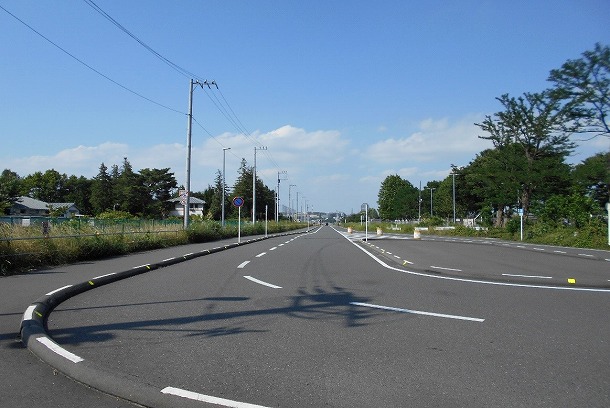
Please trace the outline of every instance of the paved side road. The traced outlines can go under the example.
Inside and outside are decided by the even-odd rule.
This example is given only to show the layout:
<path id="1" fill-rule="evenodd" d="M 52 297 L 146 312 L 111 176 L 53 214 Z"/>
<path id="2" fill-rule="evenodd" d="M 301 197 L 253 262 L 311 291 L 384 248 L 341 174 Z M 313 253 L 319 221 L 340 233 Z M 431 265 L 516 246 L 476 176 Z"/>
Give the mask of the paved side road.
<path id="1" fill-rule="evenodd" d="M 103 408 L 124 408 L 136 406 L 128 402 L 106 395 L 77 383 L 61 374 L 57 373 L 54 369 L 34 356 L 20 341 L 19 334 L 21 320 L 27 307 L 42 295 L 65 285 L 76 284 L 106 273 L 124 270 L 126 265 L 135 266 L 157 262 L 172 257 L 205 250 L 224 245 L 235 243 L 237 239 L 231 239 L 210 243 L 188 245 L 129 255 L 90 263 L 86 262 L 33 271 L 26 274 L 0 278 L 0 365 L 0 407 L 24 408 L 43 407 L 79 408 L 85 406 Z M 241 242 L 261 237 L 243 237 Z"/>

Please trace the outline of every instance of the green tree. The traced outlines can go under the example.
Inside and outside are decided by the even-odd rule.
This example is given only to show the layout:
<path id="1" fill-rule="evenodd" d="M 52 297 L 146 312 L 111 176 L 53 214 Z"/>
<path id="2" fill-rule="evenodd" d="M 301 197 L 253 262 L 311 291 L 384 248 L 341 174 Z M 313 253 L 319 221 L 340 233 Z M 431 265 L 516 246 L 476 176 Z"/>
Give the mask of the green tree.
<path id="1" fill-rule="evenodd" d="M 66 186 L 67 178 L 66 174 L 61 174 L 53 169 L 44 171 L 44 173 L 38 171 L 25 177 L 22 184 L 23 190 L 23 195 L 46 202 L 64 202 L 67 191 Z"/>
<path id="2" fill-rule="evenodd" d="M 63 201 L 67 203 L 73 202 L 79 210 L 81 214 L 92 214 L 92 207 L 90 201 L 92 194 L 92 187 L 93 181 L 83 176 L 77 177 L 73 175 L 66 180 L 65 189 L 66 187 L 66 194 Z"/>
<path id="3" fill-rule="evenodd" d="M 152 169 L 146 168 L 139 171 L 141 182 L 147 194 L 143 200 L 145 206 L 143 214 L 155 217 L 166 216 L 174 205 L 167 202 L 172 196 L 177 187 L 177 182 L 173 174 L 169 168 L 159 169 Z"/>
<path id="4" fill-rule="evenodd" d="M 605 204 L 610 201 L 610 152 L 608 153 L 599 153 L 586 159 L 581 163 L 575 166 L 572 174 L 574 179 L 575 187 L 579 193 L 591 198 L 596 201 L 599 207 L 604 208 Z"/>
<path id="5" fill-rule="evenodd" d="M 113 180 L 106 170 L 108 170 L 104 163 L 101 163 L 98 174 L 93 179 L 91 185 L 91 196 L 90 201 L 93 214 L 98 215 L 114 208 L 115 201 L 114 196 Z"/>
<path id="6" fill-rule="evenodd" d="M 417 217 L 417 204 L 418 196 L 417 189 L 408 181 L 403 179 L 397 175 L 391 175 L 386 177 L 382 183 L 378 194 L 379 216 L 383 219 L 389 220 L 406 219 Z"/>
<path id="7" fill-rule="evenodd" d="M 0 176 L 0 214 L 6 214 L 12 204 L 20 195 L 22 180 L 18 174 L 8 169 L 4 169 Z"/>
<path id="8" fill-rule="evenodd" d="M 115 182 L 115 199 L 119 205 L 117 209 L 123 211 L 128 212 L 133 215 L 144 214 L 147 206 L 149 197 L 142 181 L 142 176 L 134 172 L 129 160 L 125 157 L 118 176 Z"/>
<path id="9" fill-rule="evenodd" d="M 610 124 L 609 120 L 610 106 L 610 47 L 597 43 L 593 50 L 585 51 L 580 59 L 570 60 L 564 63 L 560 69 L 551 70 L 548 80 L 554 84 L 553 94 L 555 98 L 565 103 L 570 115 L 570 119 L 574 120 L 577 126 L 577 132 L 591 135 L 590 139 L 598 136 L 610 136 Z"/>
<path id="10" fill-rule="evenodd" d="M 527 93 L 517 99 L 506 94 L 498 98 L 505 110 L 495 113 L 493 117 L 488 115 L 482 123 L 476 125 L 489 134 L 479 138 L 491 140 L 496 148 L 503 148 L 507 146 L 518 149 L 513 153 L 520 153 L 525 161 L 520 160 L 519 170 L 522 176 L 520 180 L 521 188 L 521 203 L 524 213 L 528 214 L 532 197 L 541 185 L 539 181 L 540 175 L 536 173 L 544 169 L 544 163 L 550 160 L 554 162 L 561 161 L 574 149 L 575 145 L 570 141 L 570 137 L 576 126 L 570 122 L 570 114 L 549 91 L 541 93 Z"/>

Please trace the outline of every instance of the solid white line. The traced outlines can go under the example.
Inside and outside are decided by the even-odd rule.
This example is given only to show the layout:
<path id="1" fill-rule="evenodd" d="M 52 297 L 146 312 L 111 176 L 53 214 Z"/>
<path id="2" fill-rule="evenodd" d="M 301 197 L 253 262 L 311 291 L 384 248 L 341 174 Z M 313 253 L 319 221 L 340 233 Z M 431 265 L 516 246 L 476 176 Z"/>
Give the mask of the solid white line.
<path id="1" fill-rule="evenodd" d="M 367 307 L 398 312 L 438 317 L 453 319 L 470 321 L 479 322 L 484 322 L 485 319 L 454 315 L 444 314 L 413 310 L 392 307 L 358 302 L 349 302 L 353 305 Z"/>
<path id="2" fill-rule="evenodd" d="M 459 269 L 449 268 L 435 266 L 431 265 L 430 267 L 434 269 L 444 270 L 460 272 L 463 270 Z"/>
<path id="3" fill-rule="evenodd" d="M 78 363 L 85 360 L 84 359 L 60 347 L 60 346 L 53 342 L 49 338 L 42 336 L 44 337 L 38 337 L 36 340 L 57 354 L 73 362 L 74 363 Z"/>
<path id="4" fill-rule="evenodd" d="M 266 252 L 263 252 L 257 255 L 255 256 L 258 258 L 263 256 L 266 255 Z"/>
<path id="5" fill-rule="evenodd" d="M 113 275 L 117 274 L 115 273 L 110 273 L 103 275 L 92 278 L 93 279 L 97 279 Z"/>
<path id="6" fill-rule="evenodd" d="M 239 269 L 243 268 L 249 263 L 251 262 L 249 261 L 245 261 L 243 262 L 239 265 L 238 266 L 237 268 Z"/>
<path id="7" fill-rule="evenodd" d="M 532 278 L 547 279 L 551 279 L 554 277 L 548 276 L 540 276 L 530 275 L 512 274 L 502 274 L 502 276 L 519 277 Z"/>
<path id="8" fill-rule="evenodd" d="M 250 276 L 245 276 L 243 277 L 253 282 L 266 286 L 276 289 L 281 289 L 281 287 L 276 285 L 271 284 L 257 279 Z"/>
<path id="9" fill-rule="evenodd" d="M 241 402 L 197 393 L 190 391 L 177 388 L 173 387 L 166 387 L 160 391 L 165 394 L 169 394 L 193 400 L 234 408 L 267 408 L 263 406 Z"/>
<path id="10" fill-rule="evenodd" d="M 348 241 L 365 253 L 378 263 L 387 269 L 416 276 L 428 277 L 429 278 L 455 281 L 460 282 L 481 284 L 499 286 L 520 287 L 525 288 L 542 289 L 559 290 L 574 291 L 593 292 L 610 293 L 610 289 L 596 288 L 586 288 L 562 286 L 549 286 L 526 284 L 522 284 L 503 282 L 499 282 L 479 280 L 445 276 L 441 276 L 422 273 L 395 268 L 385 263 L 361 246 L 345 237 Z"/>
<path id="11" fill-rule="evenodd" d="M 54 294 L 55 293 L 67 288 L 71 287 L 73 285 L 67 285 L 60 288 L 54 290 L 46 294 L 46 296 L 50 296 Z"/>

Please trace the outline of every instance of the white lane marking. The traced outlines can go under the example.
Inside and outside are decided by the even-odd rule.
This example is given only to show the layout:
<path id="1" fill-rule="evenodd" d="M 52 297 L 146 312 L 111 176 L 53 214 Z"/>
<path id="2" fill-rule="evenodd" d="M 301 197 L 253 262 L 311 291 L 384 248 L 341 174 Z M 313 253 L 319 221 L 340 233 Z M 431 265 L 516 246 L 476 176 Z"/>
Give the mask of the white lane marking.
<path id="1" fill-rule="evenodd" d="M 263 256 L 266 255 L 266 252 L 263 252 L 257 255 L 255 256 L 258 258 Z"/>
<path id="2" fill-rule="evenodd" d="M 271 250 L 269 251 L 272 251 L 276 249 L 277 249 L 277 247 L 273 247 L 269 249 Z"/>
<path id="3" fill-rule="evenodd" d="M 161 261 L 164 262 L 170 261 L 175 259 L 175 257 L 170 257 L 172 258 L 168 258 Z"/>
<path id="4" fill-rule="evenodd" d="M 280 244 L 279 243 L 278 247 L 281 247 L 285 245 L 284 243 Z"/>
<path id="5" fill-rule="evenodd" d="M 501 282 L 497 282 L 462 278 L 455 277 L 434 275 L 401 269 L 390 266 L 362 247 L 345 236 L 343 237 L 378 263 L 387 269 L 416 276 L 428 277 L 429 278 L 447 280 L 468 283 L 484 284 L 489 285 L 501 286 L 518 287 L 538 289 L 563 290 L 570 291 L 597 292 L 606 293 L 610 293 L 610 289 L 596 288 L 587 288 L 563 286 L 550 286 Z"/>
<path id="6" fill-rule="evenodd" d="M 588 254 L 583 254 L 582 253 L 578 254 L 579 256 L 588 257 L 594 257 L 594 255 Z"/>
<path id="7" fill-rule="evenodd" d="M 263 406 L 258 405 L 226 399 L 193 392 L 186 390 L 173 387 L 167 387 L 163 389 L 162 388 L 161 393 L 174 395 L 180 397 L 203 402 L 234 408 L 267 408 Z"/>
<path id="8" fill-rule="evenodd" d="M 548 276 L 542 276 L 530 275 L 512 274 L 502 274 L 502 276 L 517 277 L 533 278 L 546 279 L 551 279 L 554 277 Z"/>
<path id="9" fill-rule="evenodd" d="M 350 304 L 354 305 L 385 310 L 406 313 L 438 317 L 453 319 L 470 321 L 479 322 L 483 322 L 486 320 L 484 319 L 464 316 L 445 314 L 413 310 L 386 306 L 365 303 L 357 302 L 350 302 Z"/>
<path id="10" fill-rule="evenodd" d="M 50 292 L 46 294 L 46 296 L 50 296 L 54 294 L 55 293 L 67 288 L 71 287 L 73 285 L 67 285 L 62 287 L 61 287 Z"/>
<path id="11" fill-rule="evenodd" d="M 555 250 L 552 252 L 557 253 L 564 254 L 568 253 L 565 251 Z"/>
<path id="12" fill-rule="evenodd" d="M 243 277 L 253 282 L 266 286 L 276 289 L 281 289 L 282 287 L 265 282 L 257 279 L 250 276 L 245 276 Z"/>
<path id="13" fill-rule="evenodd" d="M 459 269 L 452 268 L 440 267 L 431 265 L 430 268 L 442 270 L 446 270 L 451 271 L 461 272 L 463 270 Z"/>
<path id="14" fill-rule="evenodd" d="M 24 313 L 22 320 L 24 321 L 27 320 L 33 320 L 33 314 L 36 307 L 36 305 L 30 305 L 26 310 Z"/>
<path id="15" fill-rule="evenodd" d="M 117 274 L 115 273 L 109 273 L 104 275 L 103 275 L 92 278 L 93 279 L 98 279 L 109 276 Z"/>
<path id="16" fill-rule="evenodd" d="M 545 251 L 545 249 L 543 248 L 539 248 L 536 247 L 532 248 L 533 250 L 540 251 Z"/>
<path id="17" fill-rule="evenodd" d="M 64 349 L 52 341 L 48 338 L 43 336 L 44 337 L 38 337 L 36 340 L 57 354 L 73 362 L 74 363 L 78 363 L 84 361 L 84 359 Z"/>
<path id="18" fill-rule="evenodd" d="M 243 268 L 249 263 L 251 262 L 249 261 L 245 261 L 243 262 L 239 265 L 238 266 L 237 268 L 239 269 Z"/>

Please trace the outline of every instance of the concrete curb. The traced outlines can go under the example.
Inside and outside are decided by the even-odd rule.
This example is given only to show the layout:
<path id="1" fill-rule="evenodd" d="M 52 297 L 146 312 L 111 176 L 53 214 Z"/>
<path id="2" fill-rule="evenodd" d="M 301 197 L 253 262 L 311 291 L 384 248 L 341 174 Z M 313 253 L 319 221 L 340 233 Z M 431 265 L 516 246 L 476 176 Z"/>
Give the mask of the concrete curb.
<path id="1" fill-rule="evenodd" d="M 72 297 L 95 288 L 154 270 L 218 252 L 271 238 L 310 233 L 306 231 L 277 234 L 221 246 L 177 257 L 172 257 L 156 263 L 138 266 L 128 270 L 106 274 L 78 284 L 65 286 L 48 293 L 38 299 L 27 308 L 23 315 L 20 330 L 21 341 L 37 357 L 70 378 L 102 392 L 147 407 L 171 408 L 210 407 L 218 407 L 218 405 L 192 400 L 161 392 L 160 388 L 142 382 L 138 377 L 110 371 L 90 361 L 85 360 L 63 348 L 53 340 L 47 332 L 47 320 L 51 313 L 59 304 Z"/>

